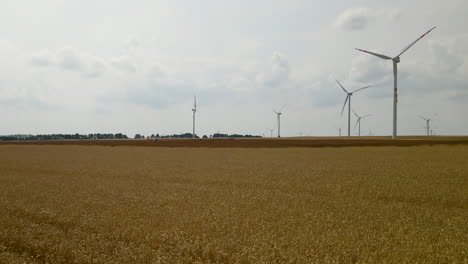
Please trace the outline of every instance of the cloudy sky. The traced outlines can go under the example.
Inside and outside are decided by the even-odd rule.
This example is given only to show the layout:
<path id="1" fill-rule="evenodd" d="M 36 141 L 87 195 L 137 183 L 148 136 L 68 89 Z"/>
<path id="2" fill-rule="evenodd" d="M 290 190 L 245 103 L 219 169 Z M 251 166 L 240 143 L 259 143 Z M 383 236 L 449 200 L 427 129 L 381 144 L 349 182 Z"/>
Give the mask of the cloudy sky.
<path id="1" fill-rule="evenodd" d="M 150 134 L 155 133 L 165 134 L 191 131 L 193 95 L 198 97 L 197 134 L 230 133 L 269 134 L 266 128 L 276 128 L 276 118 L 272 110 L 284 107 L 282 118 L 282 136 L 310 135 L 314 136 L 337 135 L 339 128 L 346 129 L 348 117 L 339 115 L 346 95 L 335 83 L 336 78 L 350 91 L 369 84 L 373 87 L 353 95 L 352 107 L 359 115 L 373 114 L 362 122 L 362 134 L 390 135 L 392 124 L 392 63 L 353 50 L 358 47 L 393 56 L 434 25 L 438 27 L 402 56 L 399 66 L 399 134 L 423 134 L 425 123 L 417 115 L 433 117 L 432 127 L 436 135 L 468 134 L 468 32 L 466 14 L 467 0 L 359 1 L 272 0 L 238 1 L 203 0 L 197 1 L 168 0 L 160 1 L 87 0 L 77 1 L 55 0 L 3 0 L 0 6 L 0 134 L 85 133 L 123 132 L 132 137 L 136 133 Z"/>

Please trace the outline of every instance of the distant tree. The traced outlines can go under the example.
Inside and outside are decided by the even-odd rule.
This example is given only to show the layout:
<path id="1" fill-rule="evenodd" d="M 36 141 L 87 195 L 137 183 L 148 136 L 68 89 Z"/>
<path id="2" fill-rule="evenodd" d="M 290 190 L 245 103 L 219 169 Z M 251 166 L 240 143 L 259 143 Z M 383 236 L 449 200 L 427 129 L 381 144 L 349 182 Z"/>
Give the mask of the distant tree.
<path id="1" fill-rule="evenodd" d="M 204 134 L 202 138 L 204 139 L 209 138 L 205 135 Z"/>

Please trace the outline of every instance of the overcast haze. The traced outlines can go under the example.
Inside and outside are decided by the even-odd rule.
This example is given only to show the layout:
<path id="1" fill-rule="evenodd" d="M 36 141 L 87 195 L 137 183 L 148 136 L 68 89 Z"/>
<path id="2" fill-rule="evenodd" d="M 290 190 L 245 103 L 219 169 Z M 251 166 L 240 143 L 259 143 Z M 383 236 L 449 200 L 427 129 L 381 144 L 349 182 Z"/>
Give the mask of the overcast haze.
<path id="1" fill-rule="evenodd" d="M 309 0 L 271 1 L 219 1 L 211 0 L 189 1 L 125 1 L 5 0 L 0 7 L 0 134 L 91 133 L 160 134 L 191 132 L 193 95 L 197 96 L 199 110 L 197 114 L 197 134 L 229 133 L 270 134 L 265 128 L 276 128 L 276 118 L 272 110 L 285 105 L 282 121 L 282 136 L 308 135 L 313 136 L 337 135 L 338 128 L 346 132 L 347 116 L 339 116 L 346 94 L 336 85 L 335 78 L 351 90 L 367 85 L 374 86 L 353 96 L 352 108 L 361 115 L 373 114 L 361 122 L 362 134 L 391 135 L 393 88 L 392 63 L 354 50 L 360 48 L 395 56 L 407 45 L 433 26 L 438 27 L 403 55 L 399 67 L 399 111 L 398 134 L 425 134 L 425 123 L 418 115 L 433 117 L 433 132 L 440 135 L 468 134 L 468 36 L 466 13 L 468 2 L 463 0 L 433 1 L 315 1 Z"/>

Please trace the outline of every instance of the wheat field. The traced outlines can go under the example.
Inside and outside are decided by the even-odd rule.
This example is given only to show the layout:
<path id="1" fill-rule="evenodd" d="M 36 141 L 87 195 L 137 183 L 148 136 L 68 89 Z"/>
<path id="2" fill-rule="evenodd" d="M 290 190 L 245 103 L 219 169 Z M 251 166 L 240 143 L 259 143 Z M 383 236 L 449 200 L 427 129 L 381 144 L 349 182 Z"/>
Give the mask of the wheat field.
<path id="1" fill-rule="evenodd" d="M 163 147 L 97 146 L 0 145 L 0 263 L 468 263 L 468 147 L 464 145 L 447 146 L 306 148 L 170 148 Z"/>

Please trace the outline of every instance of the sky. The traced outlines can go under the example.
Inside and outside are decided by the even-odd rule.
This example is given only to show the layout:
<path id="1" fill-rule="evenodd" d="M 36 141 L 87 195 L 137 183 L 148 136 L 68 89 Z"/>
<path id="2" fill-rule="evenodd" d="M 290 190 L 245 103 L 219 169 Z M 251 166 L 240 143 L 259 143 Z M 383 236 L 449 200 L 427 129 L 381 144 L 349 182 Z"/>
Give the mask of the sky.
<path id="1" fill-rule="evenodd" d="M 3 0 L 0 10 L 0 135 L 20 134 L 89 133 L 161 134 L 192 132 L 193 96 L 197 96 L 197 134 L 230 133 L 269 135 L 268 127 L 276 130 L 276 114 L 272 111 L 282 109 L 281 136 L 336 136 L 341 127 L 343 135 L 347 129 L 347 110 L 340 115 L 346 95 L 337 84 L 338 79 L 348 91 L 372 84 L 372 87 L 352 95 L 352 109 L 360 115 L 372 114 L 361 122 L 361 135 L 392 135 L 393 84 L 392 63 L 354 50 L 360 48 L 393 56 L 433 26 L 438 27 L 403 55 L 399 64 L 398 135 L 423 135 L 426 123 L 418 115 L 432 118 L 431 127 L 435 135 L 468 135 L 468 31 L 466 20 L 467 0 L 424 0 L 402 1 L 363 0 L 349 1 L 281 0 L 231 1 L 207 0 L 192 1 L 172 0 L 99 0 L 66 1 L 62 0 Z M 358 132 L 355 128 L 356 117 L 352 115 L 351 134 L 355 136 Z"/>

